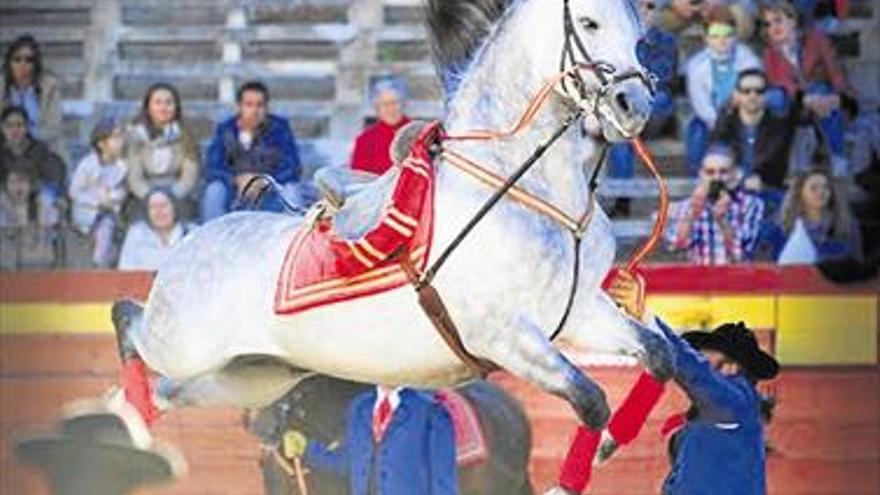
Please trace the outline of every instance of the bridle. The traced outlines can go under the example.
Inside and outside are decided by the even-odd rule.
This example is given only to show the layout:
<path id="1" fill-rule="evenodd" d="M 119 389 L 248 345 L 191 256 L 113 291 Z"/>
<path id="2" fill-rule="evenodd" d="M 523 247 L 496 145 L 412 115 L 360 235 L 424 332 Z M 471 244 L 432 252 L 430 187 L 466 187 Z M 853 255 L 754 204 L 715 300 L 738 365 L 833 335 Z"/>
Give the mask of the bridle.
<path id="1" fill-rule="evenodd" d="M 590 100 L 590 92 L 581 72 L 588 71 L 595 75 L 600 86 L 593 91 L 593 104 L 589 110 L 598 117 L 600 111 L 599 104 L 617 84 L 630 79 L 639 79 L 653 95 L 655 86 L 654 79 L 642 70 L 634 70 L 618 73 L 613 64 L 593 59 L 575 28 L 568 0 L 564 0 L 564 41 L 560 59 L 560 70 L 556 77 L 546 83 L 530 103 L 518 121 L 506 130 L 476 130 L 454 135 L 440 135 L 434 150 L 447 163 L 493 189 L 493 193 L 432 264 L 422 273 L 417 272 L 405 257 L 401 257 L 403 267 L 419 295 L 430 293 L 435 305 L 443 310 L 434 312 L 435 325 L 453 350 L 469 367 L 482 374 L 491 368 L 486 363 L 471 355 L 464 347 L 439 295 L 431 285 L 434 278 L 444 263 L 466 237 L 499 201 L 507 196 L 527 208 L 551 218 L 572 234 L 574 251 L 573 275 L 571 287 L 561 319 L 549 339 L 554 340 L 562 330 L 571 311 L 577 290 L 580 267 L 580 245 L 594 214 L 597 181 L 609 144 L 603 141 L 598 160 L 592 172 L 588 185 L 589 203 L 581 218 L 573 219 L 551 204 L 515 186 L 525 174 L 587 110 L 587 105 L 578 104 L 549 137 L 506 179 L 497 176 L 478 163 L 447 147 L 443 148 L 443 143 L 453 141 L 480 140 L 486 141 L 510 138 L 529 126 L 558 83 L 570 97 L 567 85 L 573 84 L 582 103 Z M 627 270 L 633 270 L 659 241 L 665 228 L 668 200 L 666 185 L 646 147 L 637 137 L 632 140 L 636 152 L 658 181 L 660 192 L 660 208 L 651 236 L 627 263 Z M 428 305 L 422 304 L 429 314 Z M 576 53 L 583 59 L 577 60 Z"/>
<path id="2" fill-rule="evenodd" d="M 559 83 L 566 94 L 573 95 L 568 87 L 572 86 L 581 102 L 592 102 L 590 110 L 596 116 L 599 112 L 599 104 L 610 92 L 616 85 L 630 79 L 637 79 L 646 87 L 652 96 L 656 93 L 656 77 L 652 74 L 640 69 L 635 69 L 619 72 L 615 66 L 608 62 L 594 59 L 590 54 L 575 25 L 570 6 L 570 0 L 563 0 L 563 17 L 564 39 L 560 56 L 559 71 L 563 72 L 575 68 Z M 590 91 L 582 73 L 577 67 L 587 67 L 595 77 L 600 85 L 595 90 Z M 617 127 L 617 122 L 612 119 L 612 123 Z"/>

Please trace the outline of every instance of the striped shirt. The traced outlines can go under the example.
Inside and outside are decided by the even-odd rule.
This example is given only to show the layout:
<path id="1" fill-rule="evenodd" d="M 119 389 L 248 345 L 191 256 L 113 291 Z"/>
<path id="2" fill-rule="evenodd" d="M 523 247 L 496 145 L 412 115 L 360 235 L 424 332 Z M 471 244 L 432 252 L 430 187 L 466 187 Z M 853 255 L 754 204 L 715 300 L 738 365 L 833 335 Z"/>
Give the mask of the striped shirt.
<path id="1" fill-rule="evenodd" d="M 667 240 L 672 250 L 686 250 L 690 261 L 695 264 L 704 265 L 725 265 L 751 260 L 754 254 L 762 221 L 764 208 L 762 200 L 738 188 L 733 194 L 733 199 L 724 217 L 725 222 L 729 227 L 726 236 L 712 212 L 712 205 L 707 202 L 693 221 L 689 236 L 678 240 L 679 226 L 692 215 L 694 199 L 690 198 L 671 204 L 671 221 L 666 234 Z"/>

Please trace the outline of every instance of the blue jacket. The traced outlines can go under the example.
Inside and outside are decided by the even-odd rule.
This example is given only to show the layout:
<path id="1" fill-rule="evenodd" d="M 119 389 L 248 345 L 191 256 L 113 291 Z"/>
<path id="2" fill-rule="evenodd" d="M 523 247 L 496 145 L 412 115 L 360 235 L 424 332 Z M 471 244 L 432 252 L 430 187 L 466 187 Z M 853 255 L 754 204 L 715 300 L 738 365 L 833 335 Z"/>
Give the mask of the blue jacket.
<path id="1" fill-rule="evenodd" d="M 331 450 L 316 442 L 309 442 L 305 457 L 306 464 L 312 468 L 331 471 L 341 476 L 350 478 L 350 495 L 448 495 L 457 493 L 456 451 L 452 421 L 444 407 L 428 394 L 408 389 L 400 391 L 400 402 L 382 439 L 377 446 L 372 437 L 372 420 L 376 393 L 375 389 L 355 397 L 347 410 L 345 439 L 339 447 Z"/>
<path id="2" fill-rule="evenodd" d="M 237 116 L 232 117 L 218 125 L 206 154 L 206 178 L 208 182 L 220 180 L 231 186 L 233 177 L 242 173 L 268 173 L 277 181 L 282 184 L 298 180 L 300 175 L 300 162 L 297 145 L 292 131 L 287 121 L 280 117 L 269 114 L 257 133 L 250 149 L 245 149 L 241 144 L 238 137 Z"/>
<path id="3" fill-rule="evenodd" d="M 661 327 L 675 347 L 677 371 L 674 379 L 685 391 L 696 407 L 697 413 L 678 434 L 672 468 L 663 485 L 663 495 L 764 495 L 766 491 L 765 482 L 765 465 L 763 429 L 759 413 L 759 395 L 754 385 L 743 375 L 725 376 L 713 370 L 703 356 L 661 322 Z"/>

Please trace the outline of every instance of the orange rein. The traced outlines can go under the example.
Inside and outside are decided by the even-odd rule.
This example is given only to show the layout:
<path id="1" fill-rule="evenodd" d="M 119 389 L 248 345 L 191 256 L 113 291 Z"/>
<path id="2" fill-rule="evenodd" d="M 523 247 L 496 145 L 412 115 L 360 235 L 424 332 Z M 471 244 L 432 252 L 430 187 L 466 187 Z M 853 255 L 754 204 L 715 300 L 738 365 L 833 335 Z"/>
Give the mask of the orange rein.
<path id="1" fill-rule="evenodd" d="M 579 64 L 559 73 L 542 86 L 538 93 L 532 98 L 527 108 L 516 122 L 509 128 L 505 130 L 492 130 L 480 129 L 468 131 L 458 134 L 444 135 L 443 140 L 455 141 L 478 140 L 497 140 L 510 138 L 525 129 L 531 126 L 536 115 L 549 98 L 555 85 L 575 71 L 581 69 L 595 70 L 594 65 L 584 64 Z M 643 245 L 635 252 L 626 265 L 626 270 L 631 272 L 655 249 L 663 234 L 667 222 L 669 197 L 667 184 L 656 165 L 654 159 L 649 150 L 640 138 L 634 138 L 630 140 L 633 145 L 638 156 L 657 182 L 659 191 L 659 210 L 650 235 Z"/>

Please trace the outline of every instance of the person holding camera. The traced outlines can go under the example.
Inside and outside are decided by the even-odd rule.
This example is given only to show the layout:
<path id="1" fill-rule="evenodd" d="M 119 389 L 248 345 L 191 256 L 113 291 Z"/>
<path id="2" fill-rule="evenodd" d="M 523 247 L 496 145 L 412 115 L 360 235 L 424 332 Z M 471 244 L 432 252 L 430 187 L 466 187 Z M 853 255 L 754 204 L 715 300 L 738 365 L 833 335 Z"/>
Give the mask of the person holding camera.
<path id="1" fill-rule="evenodd" d="M 739 184 L 738 175 L 734 168 L 735 155 L 725 144 L 712 144 L 703 160 L 698 184 L 691 196 L 671 206 L 671 223 L 666 235 L 671 251 L 686 251 L 690 262 L 702 265 L 725 265 L 751 260 L 755 250 L 763 216 L 764 204 L 759 198 L 745 191 Z"/>

